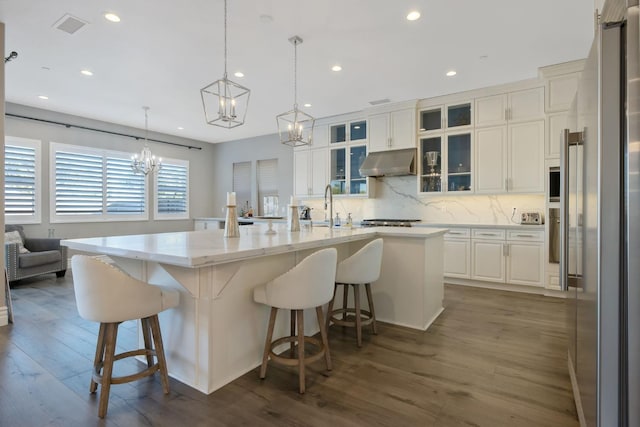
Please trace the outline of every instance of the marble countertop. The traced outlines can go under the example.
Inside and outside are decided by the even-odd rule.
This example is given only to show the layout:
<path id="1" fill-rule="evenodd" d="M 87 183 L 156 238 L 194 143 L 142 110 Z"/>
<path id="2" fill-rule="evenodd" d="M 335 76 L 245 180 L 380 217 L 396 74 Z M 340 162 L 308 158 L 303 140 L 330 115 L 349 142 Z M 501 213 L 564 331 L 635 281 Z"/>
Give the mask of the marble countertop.
<path id="1" fill-rule="evenodd" d="M 419 223 L 415 223 L 413 227 L 424 228 L 430 227 L 441 228 L 470 228 L 493 229 L 501 229 L 526 230 L 530 230 L 539 231 L 545 229 L 545 225 L 533 225 L 511 224 L 475 224 L 451 223 L 447 224 L 439 223 L 429 223 L 421 222 Z"/>
<path id="2" fill-rule="evenodd" d="M 102 237 L 62 240 L 60 244 L 74 250 L 150 261 L 193 268 L 294 251 L 310 249 L 382 236 L 414 238 L 428 238 L 446 234 L 447 228 L 404 228 L 392 227 L 344 228 L 315 227 L 297 232 L 288 232 L 284 224 L 275 224 L 276 234 L 265 234 L 267 227 L 266 223 L 240 227 L 240 238 L 223 238 L 224 230 L 205 230 L 197 231 Z"/>

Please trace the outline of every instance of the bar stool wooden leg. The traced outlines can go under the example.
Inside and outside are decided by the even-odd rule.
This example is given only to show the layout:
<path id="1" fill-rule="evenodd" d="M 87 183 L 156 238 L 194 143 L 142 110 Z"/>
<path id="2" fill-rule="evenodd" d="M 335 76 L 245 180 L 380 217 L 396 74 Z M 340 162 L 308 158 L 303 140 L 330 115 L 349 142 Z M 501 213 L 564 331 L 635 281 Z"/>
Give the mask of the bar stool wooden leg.
<path id="1" fill-rule="evenodd" d="M 323 312 L 321 306 L 316 307 L 316 311 L 318 323 L 320 331 L 322 342 L 325 353 L 325 358 L 327 370 L 332 370 L 332 364 L 330 355 L 328 339 L 327 335 L 327 331 L 323 317 Z"/>
<path id="2" fill-rule="evenodd" d="M 290 310 L 290 335 L 295 337 L 296 333 L 296 310 Z M 290 345 L 290 357 L 293 358 L 295 353 L 295 342 L 291 340 Z"/>
<path id="3" fill-rule="evenodd" d="M 342 320 L 347 320 L 347 313 L 348 293 L 348 285 L 344 283 L 343 288 L 343 313 Z"/>
<path id="4" fill-rule="evenodd" d="M 163 390 L 165 394 L 169 394 L 169 387 L 168 372 L 161 333 L 158 315 L 154 315 L 146 319 L 150 325 L 154 343 L 155 351 L 158 362 Z"/>
<path id="5" fill-rule="evenodd" d="M 265 342 L 265 345 L 260 373 L 260 378 L 263 379 L 266 377 L 266 373 L 268 360 L 271 344 L 277 312 L 278 309 L 275 307 L 271 307 L 270 317 L 269 321 L 267 334 Z"/>
<path id="6" fill-rule="evenodd" d="M 115 355 L 117 334 L 118 328 L 118 323 L 106 323 L 105 339 L 106 343 L 105 348 L 104 366 L 103 369 L 98 414 L 99 418 L 104 418 L 107 412 L 110 389 Z"/>
<path id="7" fill-rule="evenodd" d="M 145 319 L 141 319 L 141 326 L 145 347 L 148 351 L 153 349 L 151 341 L 151 329 L 148 318 L 143 318 Z M 149 353 L 146 355 L 147 365 L 149 367 L 153 366 L 154 363 L 152 354 Z"/>
<path id="8" fill-rule="evenodd" d="M 303 310 L 296 310 L 297 317 L 298 335 L 298 353 L 299 375 L 299 382 L 300 392 L 302 395 L 305 391 L 305 348 L 304 325 L 304 314 Z"/>
<path id="9" fill-rule="evenodd" d="M 377 335 L 377 328 L 375 312 L 370 283 L 366 283 L 365 286 L 368 301 L 369 309 L 372 321 L 371 320 L 373 333 Z"/>
<path id="10" fill-rule="evenodd" d="M 359 284 L 353 284 L 354 291 L 355 313 L 356 330 L 357 338 L 357 343 L 358 347 L 362 347 L 362 323 L 361 314 L 360 299 Z"/>
<path id="11" fill-rule="evenodd" d="M 99 331 L 96 348 L 96 353 L 94 359 L 94 371 L 99 373 L 100 367 L 102 364 L 104 359 L 105 345 L 105 335 L 107 327 L 106 323 L 100 323 Z M 98 383 L 94 379 L 92 374 L 90 385 L 90 393 L 94 394 L 97 390 Z"/>
<path id="12" fill-rule="evenodd" d="M 328 305 L 326 323 L 326 333 L 330 332 L 329 331 L 331 319 L 331 313 L 333 310 L 334 302 L 337 290 L 337 284 L 334 284 L 334 290 L 332 299 L 329 301 Z"/>

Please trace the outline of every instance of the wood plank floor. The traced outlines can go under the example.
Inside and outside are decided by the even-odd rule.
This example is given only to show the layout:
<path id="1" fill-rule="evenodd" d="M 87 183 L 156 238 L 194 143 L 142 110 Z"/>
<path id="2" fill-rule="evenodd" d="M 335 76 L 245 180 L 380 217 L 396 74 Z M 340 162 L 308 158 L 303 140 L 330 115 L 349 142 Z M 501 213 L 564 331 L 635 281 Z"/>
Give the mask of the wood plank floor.
<path id="1" fill-rule="evenodd" d="M 164 396 L 158 376 L 133 383 L 113 386 L 106 420 L 97 419 L 98 395 L 89 395 L 88 388 L 98 326 L 79 318 L 76 311 L 71 278 L 26 280 L 12 287 L 16 324 L 0 327 L 0 426 L 317 426 L 477 426 L 500 427 L 552 426 L 557 427 L 578 425 L 566 363 L 566 338 L 564 328 L 564 302 L 558 299 L 522 294 L 447 285 L 445 292 L 445 311 L 426 333 L 381 323 L 377 337 L 365 331 L 363 348 L 357 349 L 354 332 L 333 326 L 329 334 L 334 368 L 327 374 L 320 360 L 307 369 L 307 394 L 297 394 L 297 377 L 295 371 L 270 365 L 264 381 L 259 380 L 257 369 L 208 396 L 171 379 L 171 394 Z M 120 350 L 136 345 L 136 323 L 128 322 L 121 326 L 118 338 Z M 137 362 L 121 361 L 118 374 L 136 369 Z"/>

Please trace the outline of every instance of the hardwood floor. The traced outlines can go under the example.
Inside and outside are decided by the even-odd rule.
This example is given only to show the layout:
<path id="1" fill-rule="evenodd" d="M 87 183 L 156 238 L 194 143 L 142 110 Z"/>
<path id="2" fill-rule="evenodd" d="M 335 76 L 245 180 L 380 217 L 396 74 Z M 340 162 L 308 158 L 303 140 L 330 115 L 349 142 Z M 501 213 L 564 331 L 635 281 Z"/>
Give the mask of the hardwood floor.
<path id="1" fill-rule="evenodd" d="M 307 367 L 307 393 L 298 395 L 297 371 L 270 364 L 265 381 L 258 378 L 258 368 L 208 396 L 171 379 L 171 393 L 165 396 L 158 376 L 133 383 L 112 386 L 108 414 L 104 420 L 97 418 L 98 396 L 88 393 L 98 325 L 79 318 L 76 311 L 71 278 L 58 279 L 54 277 L 43 280 L 26 280 L 12 287 L 16 324 L 0 327 L 0 426 L 280 426 L 516 426 L 578 426 L 567 368 L 563 300 L 523 294 L 447 285 L 445 292 L 445 311 L 426 333 L 380 323 L 378 336 L 371 336 L 369 328 L 365 328 L 362 348 L 356 347 L 354 330 L 332 326 L 329 335 L 334 370 L 327 374 L 322 360 Z M 118 340 L 119 350 L 136 346 L 136 325 L 132 321 L 120 326 Z M 137 368 L 135 361 L 122 361 L 118 373 Z"/>

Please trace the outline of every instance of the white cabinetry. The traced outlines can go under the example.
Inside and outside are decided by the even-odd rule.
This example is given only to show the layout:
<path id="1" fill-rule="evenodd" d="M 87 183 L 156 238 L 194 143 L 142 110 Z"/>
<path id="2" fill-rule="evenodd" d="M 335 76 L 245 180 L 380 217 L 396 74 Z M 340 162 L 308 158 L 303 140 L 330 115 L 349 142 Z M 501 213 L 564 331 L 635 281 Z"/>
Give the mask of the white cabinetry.
<path id="1" fill-rule="evenodd" d="M 379 114 L 376 114 L 369 117 L 369 150 L 372 152 L 408 148 L 415 148 L 416 144 L 415 139 L 416 132 L 415 125 L 415 108 L 411 108 Z"/>
<path id="2" fill-rule="evenodd" d="M 547 82 L 546 87 L 547 100 L 545 108 L 547 113 L 561 111 L 565 111 L 569 109 L 577 91 L 578 84 L 580 73 L 575 73 L 565 74 L 550 78 Z"/>
<path id="3" fill-rule="evenodd" d="M 311 150 L 307 148 L 306 150 L 302 150 L 294 151 L 294 193 L 298 196 L 304 197 L 307 196 L 322 196 L 324 193 L 324 189 L 327 183 L 327 149 L 323 148 Z"/>
<path id="4" fill-rule="evenodd" d="M 504 247 L 505 231 L 497 229 L 473 229 L 471 242 L 472 248 L 472 272 L 471 279 L 478 280 L 505 283 L 505 266 Z"/>
<path id="5" fill-rule="evenodd" d="M 567 128 L 568 120 L 568 112 L 564 112 L 548 114 L 548 130 L 545 153 L 545 158 L 557 159 L 560 155 L 560 150 L 563 130 Z"/>
<path id="6" fill-rule="evenodd" d="M 495 127 L 476 129 L 475 139 L 476 143 L 475 156 L 476 178 L 476 193 L 499 193 L 503 192 L 540 193 L 544 191 L 544 120 L 531 121 Z"/>
<path id="7" fill-rule="evenodd" d="M 539 119 L 544 119 L 544 87 L 535 88 L 478 98 L 475 101 L 475 127 L 493 126 Z"/>
<path id="8" fill-rule="evenodd" d="M 194 222 L 194 230 L 199 231 L 197 230 L 202 230 L 223 229 L 224 227 L 224 221 L 217 220 L 197 219 Z"/>
<path id="9" fill-rule="evenodd" d="M 470 235 L 468 228 L 452 228 L 444 237 L 444 276 L 451 277 L 469 279 L 471 270 L 471 258 Z"/>
<path id="10" fill-rule="evenodd" d="M 445 277 L 457 279 L 467 279 L 498 284 L 519 285 L 542 287 L 544 283 L 544 231 L 540 230 L 486 229 L 488 228 L 477 229 L 454 228 L 445 237 Z"/>
<path id="11" fill-rule="evenodd" d="M 509 231 L 507 238 L 507 262 L 506 279 L 507 283 L 523 285 L 544 286 L 544 231 Z"/>

